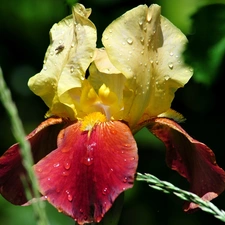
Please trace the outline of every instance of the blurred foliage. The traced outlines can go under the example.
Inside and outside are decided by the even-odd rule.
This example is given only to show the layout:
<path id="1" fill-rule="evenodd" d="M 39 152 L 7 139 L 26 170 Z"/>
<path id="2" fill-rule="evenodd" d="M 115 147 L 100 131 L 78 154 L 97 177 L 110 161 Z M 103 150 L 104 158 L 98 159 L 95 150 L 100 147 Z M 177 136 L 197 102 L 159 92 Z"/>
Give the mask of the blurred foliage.
<path id="1" fill-rule="evenodd" d="M 209 86 L 213 84 L 219 75 L 218 71 L 219 71 L 225 56 L 225 4 L 216 4 L 203 7 L 193 15 L 193 26 L 192 30 L 193 34 L 189 36 L 189 43 L 188 48 L 186 52 L 186 59 L 187 63 L 191 65 L 195 70 L 195 76 L 193 77 L 195 81 Z"/>
<path id="2" fill-rule="evenodd" d="M 158 0 L 153 1 L 149 0 L 144 1 L 138 0 L 134 1 L 122 0 L 84 0 L 79 2 L 92 9 L 91 19 L 96 25 L 98 32 L 98 46 L 101 47 L 101 34 L 107 25 L 126 11 L 140 4 L 150 4 L 155 3 L 162 6 L 162 14 L 170 20 L 184 32 L 190 40 L 187 51 L 187 62 L 194 66 L 195 74 L 186 87 L 177 91 L 172 107 L 188 119 L 182 126 L 193 137 L 205 143 L 212 148 L 216 155 L 218 164 L 225 169 L 225 152 L 222 144 L 225 139 L 225 118 L 223 110 L 223 92 L 225 80 L 224 71 L 224 25 L 224 17 L 225 13 L 224 6 L 225 0 L 172 0 L 168 1 Z M 75 1 L 71 0 L 47 0 L 43 1 L 31 0 L 1 0 L 0 7 L 0 64 L 4 73 L 5 79 L 12 92 L 13 98 L 16 104 L 27 133 L 33 130 L 43 119 L 47 108 L 41 99 L 33 94 L 27 87 L 28 78 L 41 70 L 45 52 L 49 44 L 49 31 L 53 24 L 59 21 L 70 13 L 70 5 Z M 133 188 L 125 192 L 125 201 L 119 224 L 140 225 L 174 225 L 182 223 L 184 225 L 203 225 L 220 224 L 213 216 L 201 211 L 191 214 L 184 213 L 182 209 L 182 201 L 174 196 L 165 194 L 149 188 L 147 184 L 140 182 L 136 182 Z M 165 149 L 162 143 L 144 129 L 135 135 L 139 148 L 139 162 L 138 171 L 142 173 L 150 173 L 183 189 L 188 189 L 188 183 L 175 172 L 168 169 L 165 163 Z M 8 225 L 30 225 L 35 223 L 31 207 L 20 207 L 12 205 L 0 196 L 0 223 Z M 2 154 L 14 141 L 7 116 L 0 103 L 0 153 Z M 55 208 L 48 204 L 47 213 L 51 225 L 71 225 L 75 222 L 70 218 L 57 212 Z M 213 201 L 220 209 L 225 209 L 225 192 L 219 197 Z"/>

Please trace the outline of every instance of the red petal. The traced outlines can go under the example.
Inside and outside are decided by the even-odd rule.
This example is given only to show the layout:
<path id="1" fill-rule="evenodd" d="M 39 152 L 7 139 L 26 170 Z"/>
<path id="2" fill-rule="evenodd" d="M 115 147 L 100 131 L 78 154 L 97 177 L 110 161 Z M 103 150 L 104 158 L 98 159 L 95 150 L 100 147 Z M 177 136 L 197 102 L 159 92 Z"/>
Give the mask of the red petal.
<path id="1" fill-rule="evenodd" d="M 147 128 L 160 139 L 163 141 L 167 148 L 167 152 L 166 159 L 168 166 L 172 169 L 177 171 L 181 175 L 185 177 L 189 181 L 191 186 L 190 191 L 202 197 L 202 199 L 210 201 L 224 191 L 225 187 L 225 171 L 217 165 L 213 151 L 208 147 L 204 144 L 196 140 L 191 137 L 175 122 L 171 120 L 164 118 L 157 118 L 151 121 L 153 122 Z M 185 206 L 185 211 L 199 207 L 195 203 L 186 203 Z"/>
<path id="2" fill-rule="evenodd" d="M 24 190 L 23 186 L 21 182 L 21 175 L 27 176 L 21 161 L 21 158 L 19 150 L 19 145 L 14 143 L 0 158 L 0 192 L 2 196 L 12 203 L 18 205 L 24 204 L 27 200 L 25 196 Z M 33 155 L 35 163 L 42 158 L 52 150 L 56 148 L 56 143 L 58 132 L 59 134 L 60 127 L 56 126 L 50 126 L 62 123 L 61 119 L 50 118 L 42 123 L 33 131 L 25 138 L 30 142 Z"/>
<path id="3" fill-rule="evenodd" d="M 61 211 L 75 219 L 80 224 L 94 221 L 99 222 L 110 207 L 118 195 L 125 190 L 132 187 L 133 185 L 138 160 L 136 143 L 128 127 L 121 122 L 116 121 L 114 122 L 106 122 L 97 124 L 89 134 L 87 131 L 81 131 L 81 123 L 79 122 L 68 127 L 59 135 L 58 148 L 43 159 L 34 167 L 39 180 L 42 194 L 45 195 L 49 202 Z"/>

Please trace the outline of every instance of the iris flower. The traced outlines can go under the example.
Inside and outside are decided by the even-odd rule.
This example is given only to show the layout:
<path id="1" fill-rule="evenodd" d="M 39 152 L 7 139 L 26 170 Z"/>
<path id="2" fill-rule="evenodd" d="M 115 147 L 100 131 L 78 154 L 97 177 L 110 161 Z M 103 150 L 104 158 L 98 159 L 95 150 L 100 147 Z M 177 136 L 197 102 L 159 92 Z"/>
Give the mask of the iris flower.
<path id="1" fill-rule="evenodd" d="M 72 14 L 53 26 L 50 32 L 51 41 L 45 56 L 43 68 L 41 72 L 30 78 L 28 85 L 32 91 L 43 99 L 49 110 L 46 114 L 46 120 L 26 137 L 30 143 L 35 164 L 33 167 L 39 183 L 40 193 L 54 206 L 60 211 L 73 218 L 79 224 L 94 222 L 100 222 L 104 215 L 110 208 L 117 197 L 123 192 L 133 186 L 138 162 L 138 149 L 133 135 L 144 127 L 165 143 L 166 149 L 166 162 L 171 169 L 175 170 L 190 182 L 190 190 L 205 200 L 211 200 L 219 195 L 225 188 L 225 171 L 217 165 L 214 154 L 211 149 L 191 137 L 177 124 L 183 120 L 183 116 L 170 108 L 176 90 L 186 84 L 191 77 L 193 72 L 182 60 L 182 53 L 185 47 L 187 40 L 180 30 L 160 14 L 160 6 L 154 4 L 149 7 L 145 5 L 141 5 L 127 12 L 109 25 L 104 32 L 102 38 L 103 48 L 96 48 L 97 35 L 95 26 L 88 18 L 92 11 L 77 3 L 72 9 Z M 8 149 L 0 159 L 0 192 L 2 196 L 12 203 L 18 205 L 25 205 L 28 201 L 25 196 L 23 184 L 20 179 L 21 175 L 26 176 L 26 172 L 22 164 L 18 143 Z M 196 209 L 197 205 L 188 202 L 185 206 L 185 211 Z"/>

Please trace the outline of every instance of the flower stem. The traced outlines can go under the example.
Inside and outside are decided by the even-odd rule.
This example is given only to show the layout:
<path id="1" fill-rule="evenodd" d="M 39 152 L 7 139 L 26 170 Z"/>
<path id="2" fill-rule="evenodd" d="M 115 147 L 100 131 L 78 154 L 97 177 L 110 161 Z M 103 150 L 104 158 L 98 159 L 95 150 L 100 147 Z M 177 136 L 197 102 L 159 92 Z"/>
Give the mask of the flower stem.
<path id="1" fill-rule="evenodd" d="M 20 147 L 20 153 L 22 157 L 22 161 L 23 165 L 27 172 L 29 180 L 31 181 L 32 189 L 35 198 L 37 199 L 41 198 L 38 190 L 38 183 L 33 170 L 32 168 L 33 164 L 33 160 L 30 148 L 30 144 L 29 143 L 26 139 L 26 135 L 23 128 L 22 123 L 18 115 L 18 112 L 16 107 L 12 99 L 10 91 L 7 87 L 7 86 L 4 80 L 3 75 L 1 68 L 0 69 L 0 99 L 7 112 L 8 115 L 11 122 L 12 130 L 14 136 L 17 142 L 19 143 Z M 47 225 L 49 224 L 47 218 L 44 208 L 44 202 L 40 200 L 41 201 L 37 200 L 36 203 L 32 204 L 37 222 L 38 225 Z M 31 196 L 32 196 L 30 191 L 27 191 L 28 189 L 26 190 L 26 194 L 29 200 Z M 28 187 L 27 181 L 23 178 L 22 177 L 22 182 Z"/>
<path id="2" fill-rule="evenodd" d="M 135 178 L 139 181 L 144 181 L 150 184 L 149 185 L 149 186 L 157 190 L 163 191 L 165 193 L 171 194 L 171 193 L 186 201 L 188 201 L 192 202 L 196 204 L 204 211 L 212 214 L 218 219 L 224 222 L 225 222 L 225 211 L 221 210 L 218 209 L 214 204 L 209 201 L 205 201 L 195 194 L 192 193 L 181 189 L 168 182 L 159 180 L 158 178 L 150 174 L 145 174 L 137 173 L 137 178 Z"/>

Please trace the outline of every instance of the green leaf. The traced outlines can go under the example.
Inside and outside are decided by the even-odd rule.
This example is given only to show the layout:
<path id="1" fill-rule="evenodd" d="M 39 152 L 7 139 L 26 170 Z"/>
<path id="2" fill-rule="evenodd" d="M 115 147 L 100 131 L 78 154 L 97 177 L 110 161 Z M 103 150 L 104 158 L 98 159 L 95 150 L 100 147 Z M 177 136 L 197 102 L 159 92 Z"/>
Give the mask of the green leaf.
<path id="1" fill-rule="evenodd" d="M 225 4 L 215 4 L 202 7 L 192 16 L 193 21 L 193 25 L 192 29 L 194 34 L 188 36 L 189 43 L 185 52 L 186 62 L 193 67 L 195 72 L 193 78 L 196 82 L 201 83 L 207 86 L 211 86 L 220 74 L 219 70 L 222 68 L 222 61 L 225 55 Z"/>

